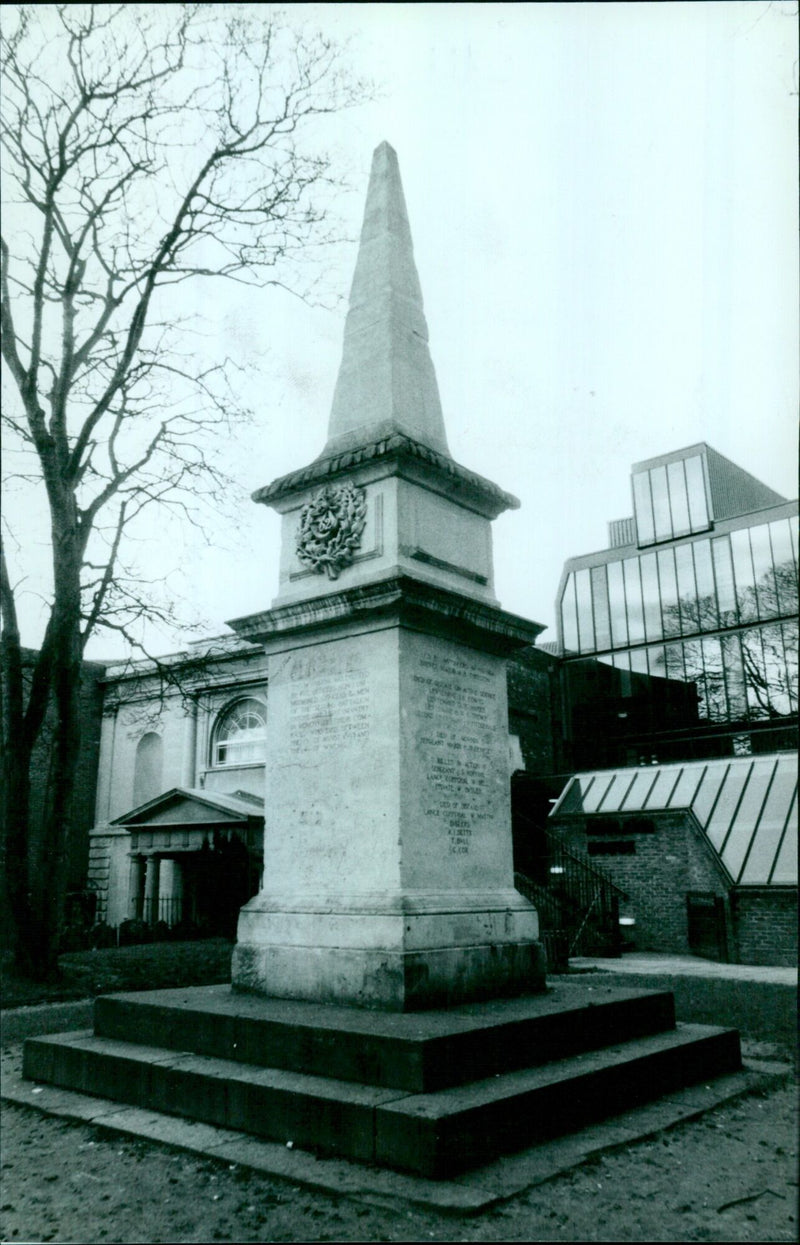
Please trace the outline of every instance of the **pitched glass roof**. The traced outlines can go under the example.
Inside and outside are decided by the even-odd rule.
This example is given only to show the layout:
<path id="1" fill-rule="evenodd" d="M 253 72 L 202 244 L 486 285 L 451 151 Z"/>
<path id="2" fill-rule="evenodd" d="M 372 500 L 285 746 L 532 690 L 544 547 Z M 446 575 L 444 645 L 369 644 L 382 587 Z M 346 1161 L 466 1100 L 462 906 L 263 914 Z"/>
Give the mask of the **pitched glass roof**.
<path id="1" fill-rule="evenodd" d="M 551 812 L 551 817 L 614 815 L 690 810 L 734 883 L 742 885 L 797 884 L 797 756 L 785 754 L 590 772 L 573 776 Z"/>

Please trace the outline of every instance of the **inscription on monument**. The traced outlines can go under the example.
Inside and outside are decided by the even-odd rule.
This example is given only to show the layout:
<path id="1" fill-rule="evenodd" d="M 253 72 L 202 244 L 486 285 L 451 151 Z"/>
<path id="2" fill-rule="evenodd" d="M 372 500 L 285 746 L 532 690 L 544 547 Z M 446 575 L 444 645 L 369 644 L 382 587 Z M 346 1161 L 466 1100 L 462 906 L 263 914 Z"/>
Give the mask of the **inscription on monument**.
<path id="1" fill-rule="evenodd" d="M 496 788 L 493 778 L 493 763 L 497 693 L 492 676 L 462 658 L 429 654 L 420 663 L 421 673 L 412 675 L 421 703 L 418 713 L 423 725 L 418 740 L 424 751 L 423 773 L 425 797 L 423 813 L 445 827 L 450 855 L 469 855 L 473 828 L 491 814 Z"/>
<path id="2" fill-rule="evenodd" d="M 291 754 L 298 756 L 314 753 L 327 753 L 363 743 L 368 737 L 369 703 L 369 685 L 366 671 L 357 653 L 342 654 L 313 651 L 308 654 L 295 654 L 290 672 L 288 748 Z"/>

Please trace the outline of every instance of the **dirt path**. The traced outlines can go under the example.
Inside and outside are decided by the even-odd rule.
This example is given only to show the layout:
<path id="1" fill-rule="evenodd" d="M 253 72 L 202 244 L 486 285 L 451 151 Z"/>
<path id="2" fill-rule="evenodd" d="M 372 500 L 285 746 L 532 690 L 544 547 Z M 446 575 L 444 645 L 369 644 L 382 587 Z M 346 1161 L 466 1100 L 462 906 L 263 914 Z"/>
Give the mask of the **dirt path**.
<path id="1" fill-rule="evenodd" d="M 795 1089 L 786 1086 L 721 1107 L 702 1118 L 594 1161 L 474 1218 L 456 1218 L 403 1206 L 388 1208 L 312 1192 L 233 1166 L 191 1156 L 160 1145 L 117 1137 L 91 1126 L 61 1121 L 22 1107 L 4 1106 L 0 1144 L 2 1175 L 0 1234 L 3 1241 L 113 1242 L 298 1241 L 794 1241 L 797 1237 L 797 1141 Z"/>

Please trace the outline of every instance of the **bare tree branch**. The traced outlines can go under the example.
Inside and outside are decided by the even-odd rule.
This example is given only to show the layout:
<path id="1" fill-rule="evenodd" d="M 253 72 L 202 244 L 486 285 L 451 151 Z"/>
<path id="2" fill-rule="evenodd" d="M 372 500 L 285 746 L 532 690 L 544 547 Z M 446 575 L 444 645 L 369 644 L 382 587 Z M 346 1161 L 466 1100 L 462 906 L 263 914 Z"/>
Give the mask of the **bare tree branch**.
<path id="1" fill-rule="evenodd" d="M 7 390 L 3 422 L 13 449 L 27 456 L 18 475 L 36 475 L 44 487 L 51 535 L 52 591 L 45 637 L 33 669 L 17 731 L 4 727 L 4 772 L 15 795 L 2 805 L 5 822 L 14 824 L 15 866 L 24 885 L 25 863 L 19 813 L 26 805 L 28 750 L 40 735 L 48 705 L 57 715 L 52 771 L 57 799 L 47 816 L 53 859 L 59 858 L 79 742 L 78 693 L 82 650 L 98 627 L 132 638 L 143 620 L 173 623 L 173 610 L 137 573 L 125 553 L 134 546 L 142 517 L 157 506 L 179 512 L 185 522 L 200 525 L 224 493 L 225 481 L 213 464 L 210 442 L 241 416 L 230 360 L 199 362 L 176 308 L 174 287 L 214 277 L 284 289 L 306 298 L 317 274 L 303 275 L 301 266 L 339 233 L 329 220 L 337 182 L 322 144 L 322 120 L 363 100 L 367 88 L 343 69 L 341 50 L 321 36 L 293 31 L 267 6 L 61 4 L 6 7 L 0 42 L 4 80 L 2 108 L 3 189 L 7 232 L 0 248 L 2 357 Z M 15 706 L 19 698 L 19 638 L 13 587 L 4 563 L 2 586 L 4 623 L 3 676 Z M 20 900 L 14 918 L 18 928 L 33 920 L 45 927 L 50 966 L 58 912 L 33 914 Z M 16 540 L 23 544 L 24 520 L 16 525 Z"/>

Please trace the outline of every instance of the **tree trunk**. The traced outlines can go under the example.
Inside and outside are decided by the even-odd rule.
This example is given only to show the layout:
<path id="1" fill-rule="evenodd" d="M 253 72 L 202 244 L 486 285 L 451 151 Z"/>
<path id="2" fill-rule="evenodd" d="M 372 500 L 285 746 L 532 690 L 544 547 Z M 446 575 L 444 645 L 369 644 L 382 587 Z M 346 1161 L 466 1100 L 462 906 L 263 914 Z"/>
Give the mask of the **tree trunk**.
<path id="1" fill-rule="evenodd" d="M 23 710 L 25 698 L 22 653 L 15 608 L 2 549 L 0 549 L 0 593 L 3 607 L 0 692 L 2 703 L 2 735 L 0 739 L 0 766 L 2 781 L 0 788 L 0 850 L 2 854 L 2 898 L 10 927 L 11 941 L 18 966 L 24 971 L 28 970 L 26 935 L 33 925 L 30 902 L 28 858 L 30 822 L 30 771 L 31 751 L 25 731 Z"/>
<path id="2" fill-rule="evenodd" d="M 2 833 L 4 848 L 4 880 L 16 967 L 20 973 L 39 981 L 54 979 L 58 972 L 58 947 L 62 924 L 66 886 L 67 845 L 76 761 L 80 745 L 80 667 L 76 676 L 72 668 L 57 673 L 62 693 L 56 691 L 54 719 L 48 715 L 39 734 L 38 747 L 28 752 L 22 744 L 7 739 L 3 750 Z M 39 765 L 47 770 L 41 820 L 37 826 L 31 817 L 31 776 Z"/>
<path id="3" fill-rule="evenodd" d="M 32 975 L 33 960 L 29 953 L 29 936 L 36 926 L 31 905 L 29 865 L 30 821 L 29 815 L 30 799 L 29 765 L 30 759 L 20 741 L 5 739 L 3 749 L 2 780 L 2 794 L 0 798 L 0 823 L 3 847 L 3 885 L 5 893 L 6 907 L 11 926 L 11 939 L 17 968 L 26 975 Z M 8 694 L 7 674 L 4 668 L 4 696 Z"/>
<path id="4" fill-rule="evenodd" d="M 23 678 L 22 656 L 15 617 L 4 616 L 2 663 L 3 721 L 2 791 L 0 806 L 5 885 L 17 970 L 36 980 L 49 980 L 58 975 L 58 947 L 63 920 L 67 875 L 67 847 L 81 730 L 81 653 L 79 576 L 80 552 L 74 529 L 65 523 L 58 546 L 55 600 L 48 631 L 36 664 L 46 663 L 48 694 L 31 716 L 30 687 Z M 39 769 L 45 787 L 41 818 L 35 825 L 31 815 L 31 785 Z"/>
<path id="5" fill-rule="evenodd" d="M 32 900 L 34 930 L 34 975 L 41 980 L 50 979 L 58 974 L 58 949 L 63 922 L 67 882 L 68 842 L 81 730 L 80 705 L 80 657 L 68 659 L 55 672 L 54 694 L 56 713 L 55 729 L 50 744 L 49 768 L 38 851 L 33 859 Z"/>

